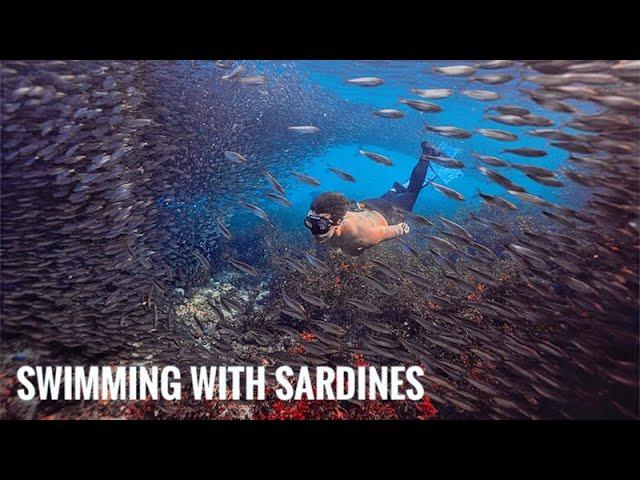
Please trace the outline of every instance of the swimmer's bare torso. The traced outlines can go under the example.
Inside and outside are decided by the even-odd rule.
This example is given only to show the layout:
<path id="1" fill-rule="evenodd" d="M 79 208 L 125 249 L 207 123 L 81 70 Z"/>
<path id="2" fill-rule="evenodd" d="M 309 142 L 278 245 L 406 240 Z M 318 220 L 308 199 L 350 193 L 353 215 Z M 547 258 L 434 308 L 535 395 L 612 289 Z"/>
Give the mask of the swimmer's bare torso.
<path id="1" fill-rule="evenodd" d="M 358 212 L 347 212 L 339 225 L 332 227 L 326 234 L 313 236 L 318 243 L 325 243 L 329 246 L 339 248 L 344 252 L 353 256 L 358 256 L 368 249 L 386 240 L 396 238 L 409 232 L 409 226 L 405 223 L 394 225 L 389 225 L 384 217 L 378 212 L 366 209 Z"/>

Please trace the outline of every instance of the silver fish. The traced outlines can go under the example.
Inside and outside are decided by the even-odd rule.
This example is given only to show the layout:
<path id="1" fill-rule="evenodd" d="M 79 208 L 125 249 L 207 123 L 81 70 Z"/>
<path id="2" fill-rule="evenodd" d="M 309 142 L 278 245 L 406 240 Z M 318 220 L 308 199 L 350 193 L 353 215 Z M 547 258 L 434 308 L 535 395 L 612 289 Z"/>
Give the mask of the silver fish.
<path id="1" fill-rule="evenodd" d="M 483 90 L 463 90 L 461 93 L 466 96 L 477 100 L 484 101 L 491 101 L 500 99 L 501 97 L 500 93 Z"/>
<path id="2" fill-rule="evenodd" d="M 292 298 L 285 293 L 283 291 L 282 296 L 282 297 L 287 307 L 304 315 L 306 315 L 306 310 L 302 304 L 296 300 Z"/>
<path id="3" fill-rule="evenodd" d="M 486 137 L 502 141 L 514 141 L 518 139 L 517 135 L 502 130 L 481 128 L 480 129 L 476 129 L 476 133 L 477 132 Z"/>
<path id="4" fill-rule="evenodd" d="M 346 302 L 355 307 L 366 312 L 374 314 L 379 314 L 383 312 L 379 309 L 374 305 L 369 302 L 364 301 L 355 299 L 347 299 Z"/>
<path id="5" fill-rule="evenodd" d="M 219 68 L 226 69 L 230 69 L 233 65 L 233 60 L 219 60 L 215 62 L 215 66 Z"/>
<path id="6" fill-rule="evenodd" d="M 468 239 L 473 240 L 472 236 L 465 228 L 458 224 L 442 216 L 438 215 L 438 219 L 447 227 L 451 230 Z"/>
<path id="7" fill-rule="evenodd" d="M 453 251 L 458 249 L 455 245 L 447 240 L 437 236 L 431 235 L 425 235 L 424 237 L 428 239 L 434 246 L 447 250 L 451 250 Z"/>
<path id="8" fill-rule="evenodd" d="M 473 65 L 477 68 L 482 69 L 496 69 L 507 68 L 513 65 L 515 61 L 509 60 L 492 60 Z"/>
<path id="9" fill-rule="evenodd" d="M 506 115 L 522 116 L 530 114 L 529 110 L 523 107 L 514 105 L 501 105 L 499 106 L 493 106 L 485 108 L 485 112 L 488 112 L 494 110 L 501 114 Z"/>
<path id="10" fill-rule="evenodd" d="M 377 77 L 356 77 L 358 78 L 353 78 L 346 80 L 346 83 L 359 86 L 366 87 L 373 87 L 378 86 L 384 83 L 384 79 Z"/>
<path id="11" fill-rule="evenodd" d="M 386 295 L 392 295 L 392 292 L 379 280 L 371 275 L 367 274 L 365 274 L 360 276 L 364 279 L 371 285 L 375 288 L 382 293 Z"/>
<path id="12" fill-rule="evenodd" d="M 526 120 L 528 125 L 547 127 L 552 126 L 554 122 L 548 118 L 533 114 L 529 114 L 522 117 Z"/>
<path id="13" fill-rule="evenodd" d="M 494 205 L 501 208 L 509 210 L 515 210 L 518 208 L 514 204 L 500 197 L 486 194 L 479 192 L 479 196 L 487 203 L 491 205 Z"/>
<path id="14" fill-rule="evenodd" d="M 282 195 L 277 194 L 269 192 L 268 192 L 264 194 L 265 196 L 266 197 L 283 206 L 289 208 L 292 206 L 291 202 L 285 197 Z"/>
<path id="15" fill-rule="evenodd" d="M 284 255 L 281 257 L 285 262 L 292 270 L 297 271 L 302 274 L 307 275 L 309 272 L 300 262 L 286 255 Z"/>
<path id="16" fill-rule="evenodd" d="M 406 270 L 404 270 L 403 273 L 409 280 L 425 288 L 430 288 L 432 285 L 431 281 L 427 278 L 417 273 Z"/>
<path id="17" fill-rule="evenodd" d="M 425 126 L 425 130 L 436 133 L 442 136 L 463 139 L 471 137 L 471 133 L 463 129 L 457 127 L 449 126 Z"/>
<path id="18" fill-rule="evenodd" d="M 363 155 L 369 158 L 377 163 L 387 166 L 392 166 L 393 164 L 392 160 L 387 157 L 377 153 L 363 150 L 364 149 L 359 149 L 359 154 Z"/>
<path id="19" fill-rule="evenodd" d="M 314 326 L 315 326 L 332 335 L 339 336 L 339 337 L 344 336 L 347 332 L 347 330 L 343 328 L 338 325 L 331 323 L 327 321 L 321 321 L 311 320 L 309 323 Z M 320 341 L 324 340 L 324 337 L 319 337 Z"/>
<path id="20" fill-rule="evenodd" d="M 402 215 L 408 219 L 414 221 L 418 224 L 424 226 L 431 226 L 434 224 L 430 220 L 423 216 L 414 212 L 405 211 L 400 209 L 396 210 Z"/>
<path id="21" fill-rule="evenodd" d="M 263 175 L 266 177 L 268 182 L 274 190 L 284 196 L 285 195 L 285 191 L 283 187 L 277 179 L 266 170 L 262 170 Z"/>
<path id="22" fill-rule="evenodd" d="M 542 207 L 549 207 L 553 205 L 544 199 L 535 195 L 530 194 L 532 193 L 522 192 L 515 192 L 512 190 L 507 190 L 510 194 L 516 197 L 525 202 L 529 202 Z"/>
<path id="23" fill-rule="evenodd" d="M 450 188 L 431 181 L 430 184 L 437 190 L 446 196 L 457 201 L 464 201 L 464 197 L 458 192 Z"/>
<path id="24" fill-rule="evenodd" d="M 514 183 L 510 180 L 497 172 L 496 172 L 485 167 L 479 166 L 478 169 L 481 173 L 489 178 L 496 183 L 502 186 L 508 190 L 523 192 L 526 190 Z"/>
<path id="25" fill-rule="evenodd" d="M 328 264 L 319 259 L 312 255 L 306 252 L 304 252 L 305 257 L 308 263 L 317 270 L 321 272 L 327 273 L 331 273 L 331 269 Z"/>
<path id="26" fill-rule="evenodd" d="M 293 175 L 299 180 L 307 185 L 316 186 L 320 185 L 320 182 L 316 179 L 315 178 L 305 174 L 295 172 L 291 172 L 292 176 Z"/>
<path id="27" fill-rule="evenodd" d="M 263 75 L 255 75 L 253 76 L 249 76 L 241 77 L 238 82 L 247 85 L 265 85 L 266 83 L 266 77 Z"/>
<path id="28" fill-rule="evenodd" d="M 288 130 L 296 133 L 303 134 L 311 134 L 319 132 L 320 130 L 318 127 L 310 125 L 306 125 L 304 126 L 291 126 L 287 127 Z"/>
<path id="29" fill-rule="evenodd" d="M 221 296 L 220 301 L 222 305 L 227 311 L 231 313 L 234 309 L 238 311 L 242 311 L 243 309 L 242 305 L 234 300 L 225 296 Z"/>
<path id="30" fill-rule="evenodd" d="M 544 177 L 553 177 L 556 175 L 552 171 L 545 168 L 531 165 L 527 165 L 511 163 L 511 167 L 520 171 L 526 174 L 535 176 Z"/>
<path id="31" fill-rule="evenodd" d="M 534 136 L 541 137 L 553 140 L 566 141 L 575 141 L 576 137 L 556 129 L 538 129 L 527 132 L 530 135 Z"/>
<path id="32" fill-rule="evenodd" d="M 449 97 L 453 93 L 453 89 L 423 89 L 413 88 L 409 91 L 423 98 L 434 99 L 440 99 Z"/>
<path id="33" fill-rule="evenodd" d="M 383 262 L 378 260 L 371 260 L 371 262 L 378 267 L 383 274 L 392 279 L 398 281 L 402 279 L 402 276 L 398 270 Z"/>
<path id="34" fill-rule="evenodd" d="M 298 294 L 302 299 L 313 305 L 317 306 L 321 308 L 329 308 L 329 306 L 321 299 L 320 298 L 310 294 L 300 291 L 299 290 Z"/>
<path id="35" fill-rule="evenodd" d="M 529 125 L 530 121 L 525 118 L 521 116 L 513 115 L 506 115 L 503 114 L 499 115 L 485 115 L 483 118 L 503 124 L 509 125 L 520 126 Z"/>
<path id="36" fill-rule="evenodd" d="M 506 83 L 514 79 L 513 75 L 503 74 L 498 74 L 494 75 L 478 76 L 470 77 L 470 80 L 474 81 L 478 81 L 482 83 L 489 84 L 493 85 Z"/>
<path id="37" fill-rule="evenodd" d="M 256 276 L 257 275 L 257 271 L 250 265 L 242 261 L 231 258 L 230 260 L 229 258 L 229 263 L 239 270 L 252 276 Z"/>
<path id="38" fill-rule="evenodd" d="M 421 112 L 433 113 L 437 113 L 443 110 L 441 106 L 436 104 L 420 100 L 404 99 L 400 99 L 399 102 L 407 105 L 412 108 Z"/>
<path id="39" fill-rule="evenodd" d="M 456 168 L 456 169 L 464 167 L 464 163 L 458 160 L 451 158 L 436 156 L 426 155 L 422 154 L 420 158 L 422 159 L 426 159 L 430 160 L 439 165 L 445 168 Z"/>
<path id="40" fill-rule="evenodd" d="M 261 218 L 265 220 L 269 219 L 267 214 L 264 210 L 257 206 L 253 204 L 247 202 L 243 200 L 238 200 L 239 204 L 260 218 Z"/>
<path id="41" fill-rule="evenodd" d="M 501 152 L 507 153 L 511 153 L 522 156 L 529 157 L 539 157 L 546 156 L 547 152 L 537 149 L 525 147 L 522 148 L 505 149 Z"/>
<path id="42" fill-rule="evenodd" d="M 338 169 L 334 167 L 328 167 L 329 170 L 334 173 L 340 178 L 343 180 L 350 182 L 354 182 L 357 180 L 350 174 L 342 170 Z"/>
<path id="43" fill-rule="evenodd" d="M 224 224 L 221 218 L 218 217 L 216 221 L 217 223 L 218 228 L 224 237 L 228 240 L 232 240 L 233 236 L 229 230 Z"/>
<path id="44" fill-rule="evenodd" d="M 384 108 L 386 109 L 382 109 L 374 111 L 373 114 L 384 118 L 397 119 L 404 117 L 404 112 L 403 112 L 399 110 L 388 108 Z"/>
<path id="45" fill-rule="evenodd" d="M 230 151 L 225 151 L 224 154 L 227 159 L 232 162 L 240 164 L 248 162 L 247 161 L 247 159 L 242 155 L 236 152 Z"/>
<path id="46" fill-rule="evenodd" d="M 496 167 L 509 167 L 511 164 L 499 158 L 492 156 L 482 155 L 472 152 L 472 156 L 477 159 L 483 163 Z"/>
<path id="47" fill-rule="evenodd" d="M 300 311 L 288 308 L 283 308 L 280 312 L 290 317 L 303 321 L 308 320 L 308 318 L 305 314 L 300 312 Z"/>
<path id="48" fill-rule="evenodd" d="M 465 76 L 473 74 L 477 69 L 476 67 L 467 65 L 454 65 L 452 66 L 446 66 L 440 67 L 436 66 L 432 66 L 432 70 L 435 72 L 450 76 Z"/>
<path id="49" fill-rule="evenodd" d="M 246 70 L 244 66 L 243 65 L 239 65 L 229 73 L 221 77 L 222 82 L 223 81 L 230 80 L 235 80 Z"/>
<path id="50" fill-rule="evenodd" d="M 408 242 L 403 239 L 399 237 L 396 239 L 401 243 L 402 243 L 404 247 L 408 249 L 416 258 L 420 258 L 420 256 L 416 249 L 411 246 Z"/>

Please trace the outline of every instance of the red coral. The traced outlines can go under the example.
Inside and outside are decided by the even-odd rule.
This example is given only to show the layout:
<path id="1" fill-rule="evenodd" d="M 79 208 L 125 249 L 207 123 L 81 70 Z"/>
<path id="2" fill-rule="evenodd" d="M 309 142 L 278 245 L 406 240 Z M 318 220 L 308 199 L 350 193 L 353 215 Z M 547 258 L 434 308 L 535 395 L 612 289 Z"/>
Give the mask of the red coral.
<path id="1" fill-rule="evenodd" d="M 350 411 L 349 419 L 379 420 L 396 419 L 398 418 L 398 412 L 392 407 L 390 402 L 384 402 L 377 400 L 370 400 L 365 401 L 354 409 Z"/>
<path id="2" fill-rule="evenodd" d="M 298 346 L 290 348 L 288 351 L 289 353 L 294 354 L 301 354 L 305 353 L 306 350 L 305 350 L 304 346 L 300 345 L 298 345 Z"/>
<path id="3" fill-rule="evenodd" d="M 427 395 L 425 395 L 420 403 L 418 404 L 416 408 L 418 412 L 418 418 L 422 420 L 426 420 L 431 419 L 439 412 L 432 403 Z"/>
<path id="4" fill-rule="evenodd" d="M 277 399 L 265 412 L 255 412 L 252 418 L 262 420 L 318 420 L 330 418 L 335 418 L 335 411 L 339 408 L 336 401 L 303 400 L 299 400 L 291 402 L 285 402 Z"/>
<path id="5" fill-rule="evenodd" d="M 384 402 L 377 400 L 371 400 L 354 403 L 344 403 L 333 400 L 296 400 L 288 402 L 277 399 L 274 389 L 267 389 L 267 397 L 264 401 L 255 403 L 252 418 L 260 420 L 344 420 L 365 419 L 369 420 L 398 419 L 401 412 L 408 402 Z M 314 397 L 316 392 L 314 388 Z"/>
<path id="6" fill-rule="evenodd" d="M 310 332 L 303 331 L 300 335 L 301 340 L 309 342 L 315 341 L 316 335 Z"/>
<path id="7" fill-rule="evenodd" d="M 331 414 L 330 419 L 335 420 L 342 420 L 347 418 L 347 413 L 345 410 L 338 406 L 337 406 Z"/>
<path id="8" fill-rule="evenodd" d="M 364 356 L 362 353 L 355 353 L 353 354 L 354 362 L 355 366 L 359 367 L 361 366 L 365 366 L 363 367 L 369 366 L 369 363 L 365 361 Z"/>
<path id="9" fill-rule="evenodd" d="M 359 419 L 375 420 L 392 419 L 398 419 L 398 414 L 389 402 L 373 401 L 365 401 L 360 405 L 347 409 L 340 407 L 337 401 L 319 400 L 301 400 L 290 402 L 285 402 L 277 400 L 264 411 L 254 412 L 253 418 L 263 420 L 316 420 L 329 419 L 336 420 Z"/>

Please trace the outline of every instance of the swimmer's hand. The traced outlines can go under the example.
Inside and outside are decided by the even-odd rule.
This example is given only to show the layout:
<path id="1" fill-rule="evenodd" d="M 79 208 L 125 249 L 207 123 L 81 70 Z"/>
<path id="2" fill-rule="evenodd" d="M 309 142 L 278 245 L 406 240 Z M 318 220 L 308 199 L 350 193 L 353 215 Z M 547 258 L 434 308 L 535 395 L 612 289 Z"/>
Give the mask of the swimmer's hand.
<path id="1" fill-rule="evenodd" d="M 410 226 L 405 222 L 403 222 L 398 225 L 398 226 L 400 230 L 399 235 L 405 235 L 409 233 L 410 231 Z"/>

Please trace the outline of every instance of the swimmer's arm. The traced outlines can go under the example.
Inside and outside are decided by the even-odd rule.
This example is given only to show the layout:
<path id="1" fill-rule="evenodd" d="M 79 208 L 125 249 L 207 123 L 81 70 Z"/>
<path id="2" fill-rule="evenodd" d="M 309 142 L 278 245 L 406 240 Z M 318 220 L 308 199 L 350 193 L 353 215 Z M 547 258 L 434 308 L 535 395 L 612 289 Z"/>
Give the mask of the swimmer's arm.
<path id="1" fill-rule="evenodd" d="M 404 223 L 394 225 L 382 227 L 384 228 L 384 240 L 396 238 L 401 236 L 408 232 L 408 226 Z"/>

